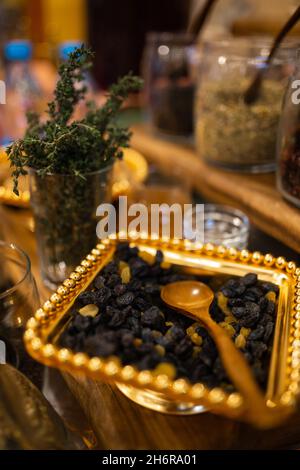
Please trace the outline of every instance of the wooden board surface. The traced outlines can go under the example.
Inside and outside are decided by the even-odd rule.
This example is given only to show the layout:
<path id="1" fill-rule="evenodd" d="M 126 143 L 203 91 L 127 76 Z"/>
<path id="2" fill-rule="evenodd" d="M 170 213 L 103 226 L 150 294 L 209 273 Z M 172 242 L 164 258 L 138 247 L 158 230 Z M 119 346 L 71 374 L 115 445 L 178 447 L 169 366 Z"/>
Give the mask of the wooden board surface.
<path id="1" fill-rule="evenodd" d="M 206 199 L 217 203 L 230 204 L 240 208 L 250 217 L 252 223 L 265 232 L 284 243 L 300 253 L 300 210 L 284 201 L 275 186 L 275 175 L 271 174 L 259 175 L 250 175 L 223 171 L 207 165 L 196 153 L 194 149 L 158 138 L 150 133 L 145 126 L 140 125 L 134 127 L 131 143 L 134 148 L 142 153 L 150 162 L 154 163 L 165 173 L 175 172 L 183 178 L 187 179 L 192 184 L 193 188 L 203 195 Z"/>
<path id="2" fill-rule="evenodd" d="M 300 439 L 300 414 L 295 416 L 285 425 L 273 430 L 260 431 L 250 426 L 208 413 L 182 417 L 163 414 L 149 410 L 135 404 L 122 395 L 116 387 L 86 379 L 63 374 L 71 390 L 81 405 L 102 448 L 107 449 L 153 449 L 164 450 L 168 449 L 177 450 L 195 449 L 202 450 L 239 449 L 277 449 L 297 446 Z"/>

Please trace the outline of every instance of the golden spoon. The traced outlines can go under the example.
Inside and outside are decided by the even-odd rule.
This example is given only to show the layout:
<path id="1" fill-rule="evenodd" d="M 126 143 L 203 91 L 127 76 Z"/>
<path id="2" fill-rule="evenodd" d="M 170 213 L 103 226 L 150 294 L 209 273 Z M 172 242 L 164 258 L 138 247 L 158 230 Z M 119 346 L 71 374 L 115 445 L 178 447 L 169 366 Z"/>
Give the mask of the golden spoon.
<path id="1" fill-rule="evenodd" d="M 281 421 L 283 416 L 283 410 L 276 410 L 267 408 L 264 397 L 259 388 L 245 359 L 223 328 L 218 325 L 211 317 L 209 311 L 209 307 L 214 297 L 214 293 L 208 286 L 203 283 L 195 281 L 181 281 L 165 285 L 161 291 L 161 297 L 164 302 L 170 306 L 186 313 L 195 320 L 202 322 L 210 333 L 218 348 L 222 362 L 231 380 L 244 397 L 246 402 L 248 417 L 251 420 L 257 425 L 264 427 L 269 427 Z"/>

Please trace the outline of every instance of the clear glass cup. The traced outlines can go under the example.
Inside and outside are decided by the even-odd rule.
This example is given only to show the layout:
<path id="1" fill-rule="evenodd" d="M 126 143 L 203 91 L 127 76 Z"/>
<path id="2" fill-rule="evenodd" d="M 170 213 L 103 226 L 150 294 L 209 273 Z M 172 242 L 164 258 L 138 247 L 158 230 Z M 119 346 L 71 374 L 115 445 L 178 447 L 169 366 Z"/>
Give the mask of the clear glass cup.
<path id="1" fill-rule="evenodd" d="M 204 239 L 204 243 L 212 243 L 216 245 L 222 245 L 228 248 L 232 247 L 241 250 L 247 248 L 248 244 L 250 225 L 248 217 L 244 213 L 239 210 L 229 206 L 214 204 L 204 204 Z M 186 213 L 184 224 L 184 236 L 192 241 L 193 236 L 191 229 L 196 226 L 195 221 L 197 206 L 195 206 L 192 210 Z M 203 210 L 203 208 L 199 208 L 201 215 Z"/>
<path id="2" fill-rule="evenodd" d="M 195 86 L 195 79 L 194 66 L 196 58 L 195 48 L 193 45 L 193 36 L 181 33 L 162 33 L 152 32 L 147 35 L 147 41 L 143 57 L 142 68 L 145 81 L 145 93 L 149 118 L 152 128 L 160 133 L 171 136 L 183 136 L 187 137 L 193 135 L 193 109 Z"/>
<path id="3" fill-rule="evenodd" d="M 244 95 L 256 74 L 264 65 L 273 40 L 266 38 L 246 37 L 211 41 L 205 43 L 202 51 L 199 72 L 197 94 L 195 102 L 195 121 L 196 147 L 200 156 L 210 164 L 230 170 L 257 173 L 274 171 L 276 164 L 276 139 L 280 117 L 282 101 L 288 78 L 294 70 L 295 60 L 295 48 L 297 43 L 293 40 L 286 40 L 273 59 L 271 64 L 265 72 L 259 97 L 257 101 L 248 106 L 244 101 Z"/>
<path id="4" fill-rule="evenodd" d="M 55 289 L 72 271 L 91 250 L 97 242 L 96 227 L 97 223 L 96 212 L 97 208 L 100 204 L 111 200 L 111 183 L 112 165 L 96 172 L 85 174 L 83 178 L 72 175 L 50 174 L 41 177 L 34 169 L 29 169 L 30 183 L 31 205 L 34 213 L 35 229 L 43 281 L 50 289 Z"/>
<path id="5" fill-rule="evenodd" d="M 27 321 L 34 313 L 39 305 L 39 298 L 35 281 L 31 272 L 31 264 L 27 255 L 19 248 L 12 244 L 0 240 L 0 363 L 7 362 L 22 368 L 22 364 L 26 355 L 23 345 L 23 335 L 25 326 Z"/>
<path id="6" fill-rule="evenodd" d="M 148 232 L 151 232 L 152 236 L 173 236 L 177 234 L 183 234 L 184 205 L 193 203 L 190 181 L 179 174 L 176 167 L 166 169 L 159 171 L 153 165 L 150 169 L 148 179 L 144 184 L 136 185 L 128 198 L 129 204 L 139 203 L 144 205 L 148 211 Z M 173 206 L 172 210 L 169 209 Z"/>
<path id="7" fill-rule="evenodd" d="M 300 101 L 299 97 L 300 63 L 300 51 L 297 52 L 297 67 L 294 74 L 291 78 L 287 88 L 283 104 L 280 126 L 278 136 L 277 157 L 278 161 L 277 172 L 277 185 L 278 189 L 285 199 L 300 208 Z"/>

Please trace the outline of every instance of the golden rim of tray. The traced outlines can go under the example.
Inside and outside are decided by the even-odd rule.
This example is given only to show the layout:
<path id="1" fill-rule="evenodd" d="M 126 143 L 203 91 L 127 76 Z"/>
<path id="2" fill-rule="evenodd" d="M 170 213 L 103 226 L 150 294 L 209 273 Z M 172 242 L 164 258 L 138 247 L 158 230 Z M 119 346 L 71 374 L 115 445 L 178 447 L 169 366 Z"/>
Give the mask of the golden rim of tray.
<path id="1" fill-rule="evenodd" d="M 120 179 L 117 175 L 117 170 L 119 162 L 117 161 L 114 168 L 116 179 L 112 185 L 112 196 L 114 199 L 122 195 L 126 195 L 130 191 L 133 180 L 135 184 L 144 182 L 148 174 L 148 164 L 145 158 L 138 152 L 130 148 L 123 148 L 123 160 L 121 160 L 126 163 L 127 170 L 130 174 L 127 179 L 125 173 Z M 29 189 L 24 190 L 20 189 L 18 197 L 13 191 L 13 184 L 10 178 L 7 183 L 0 185 L 0 203 L 7 205 L 23 208 L 30 208 L 30 194 Z M 0 162 L 8 163 L 6 153 L 4 156 L 0 157 Z M 120 173 L 123 170 L 119 169 Z"/>
<path id="2" fill-rule="evenodd" d="M 169 399 L 181 403 L 190 403 L 194 405 L 203 405 L 212 411 L 233 418 L 242 418 L 246 407 L 240 392 L 228 393 L 220 388 L 209 389 L 202 383 L 191 384 L 185 379 L 170 380 L 165 374 L 156 376 L 150 371 L 140 371 L 131 366 L 121 366 L 120 361 L 115 357 L 105 359 L 98 357 L 89 357 L 84 352 L 74 353 L 70 350 L 58 346 L 56 341 L 70 316 L 68 314 L 78 295 L 86 289 L 106 263 L 113 257 L 117 240 L 124 241 L 125 234 L 118 234 L 100 242 L 44 304 L 28 322 L 24 337 L 27 350 L 33 358 L 47 365 L 95 379 L 131 386 L 140 389 L 156 392 Z M 277 314 L 267 389 L 265 395 L 267 407 L 279 407 L 293 411 L 300 388 L 300 268 L 292 261 L 288 262 L 284 258 L 245 250 L 239 251 L 233 248 L 228 249 L 222 246 L 194 244 L 187 240 L 166 239 L 152 240 L 146 236 L 138 239 L 131 233 L 126 240 L 143 252 L 153 256 L 158 248 L 163 251 L 165 262 L 181 266 L 200 270 L 202 275 L 211 272 L 241 276 L 248 272 L 255 272 L 261 280 L 272 282 L 280 286 Z"/>

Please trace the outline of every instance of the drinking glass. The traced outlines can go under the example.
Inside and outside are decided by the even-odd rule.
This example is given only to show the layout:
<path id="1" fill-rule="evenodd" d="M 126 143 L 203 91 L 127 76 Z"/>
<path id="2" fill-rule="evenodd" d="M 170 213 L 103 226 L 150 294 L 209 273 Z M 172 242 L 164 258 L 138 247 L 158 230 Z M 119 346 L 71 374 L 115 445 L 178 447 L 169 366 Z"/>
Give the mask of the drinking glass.
<path id="1" fill-rule="evenodd" d="M 187 137 L 193 135 L 193 108 L 195 85 L 195 75 L 194 71 L 196 58 L 196 51 L 193 43 L 194 39 L 191 35 L 180 33 L 167 33 L 152 32 L 147 34 L 147 41 L 143 57 L 142 67 L 145 80 L 145 95 L 147 103 L 147 110 L 152 128 L 162 134 L 175 137 L 183 136 Z"/>
<path id="2" fill-rule="evenodd" d="M 249 218 L 242 212 L 235 208 L 223 205 L 215 204 L 204 204 L 204 243 L 212 243 L 216 245 L 222 245 L 228 248 L 246 249 L 248 245 L 250 226 Z M 191 231 L 195 224 L 196 212 L 200 210 L 202 214 L 202 207 L 198 210 L 197 206 L 186 214 L 184 232 L 185 237 L 192 240 L 194 235 Z"/>
<path id="3" fill-rule="evenodd" d="M 96 210 L 100 204 L 111 200 L 111 180 L 112 166 L 108 166 L 97 171 L 85 174 L 83 178 L 73 175 L 53 174 L 39 175 L 35 169 L 30 168 L 29 172 L 30 178 L 30 186 L 31 204 L 34 216 L 36 237 L 43 281 L 48 288 L 55 290 L 59 284 L 63 282 L 81 261 L 91 250 L 97 242 L 96 228 L 97 224 Z"/>
<path id="4" fill-rule="evenodd" d="M 22 370 L 28 358 L 23 346 L 23 334 L 25 325 L 28 319 L 32 316 L 39 305 L 39 298 L 35 281 L 31 272 L 31 263 L 26 253 L 16 246 L 0 240 L 0 363 L 10 363 Z"/>

